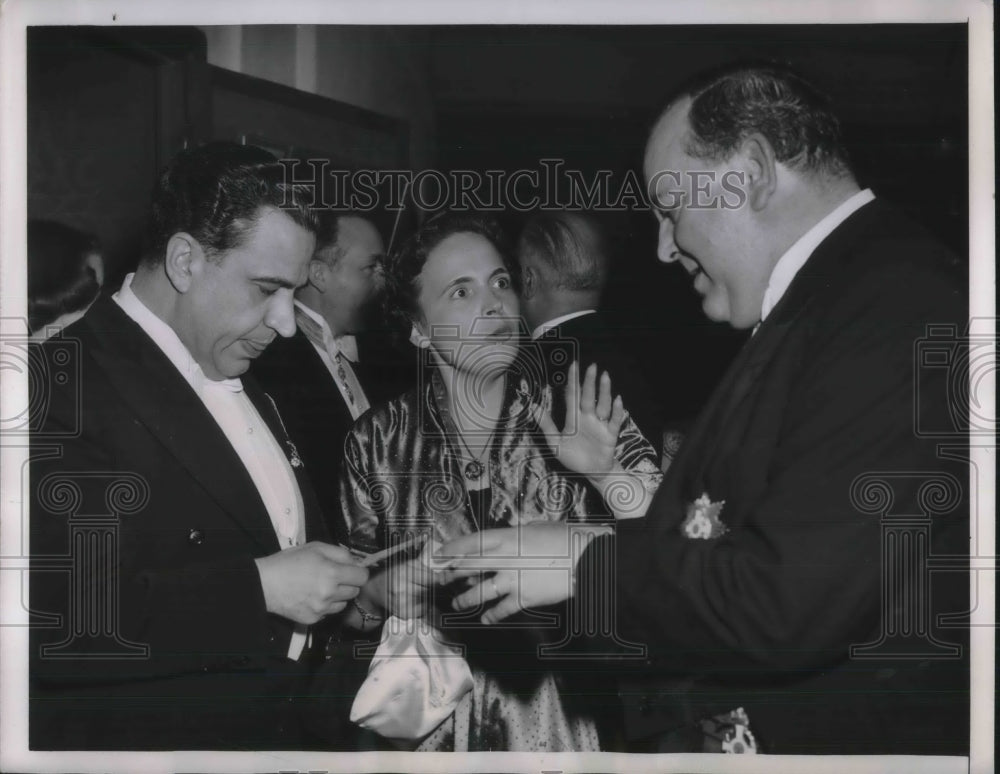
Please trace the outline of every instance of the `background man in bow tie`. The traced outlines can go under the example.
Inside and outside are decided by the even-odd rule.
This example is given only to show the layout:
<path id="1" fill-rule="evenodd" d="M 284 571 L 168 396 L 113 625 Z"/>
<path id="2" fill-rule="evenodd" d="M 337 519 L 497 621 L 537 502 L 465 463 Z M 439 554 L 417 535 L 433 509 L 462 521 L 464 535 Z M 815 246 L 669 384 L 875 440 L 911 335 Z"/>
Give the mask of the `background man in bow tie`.
<path id="1" fill-rule="evenodd" d="M 309 706 L 307 682 L 324 638 L 311 626 L 342 609 L 368 577 L 343 548 L 330 544 L 316 500 L 274 406 L 244 372 L 275 338 L 294 334 L 293 291 L 304 283 L 318 224 L 297 189 L 284 184 L 284 169 L 264 150 L 227 143 L 215 143 L 179 154 L 163 172 L 154 191 L 147 252 L 116 294 L 99 298 L 82 319 L 34 354 L 41 363 L 58 361 L 57 348 L 72 340 L 80 379 L 42 385 L 31 399 L 48 405 L 33 441 L 31 536 L 31 604 L 34 612 L 59 616 L 32 632 L 29 734 L 32 749 L 295 749 L 305 745 L 298 710 Z M 70 571 L 54 572 L 45 563 L 70 557 Z"/>
<path id="2" fill-rule="evenodd" d="M 709 318 L 754 332 L 699 415 L 643 518 L 620 521 L 615 535 L 592 540 L 577 564 L 576 585 L 584 599 L 596 588 L 614 595 L 616 635 L 649 648 L 644 665 L 626 661 L 621 684 L 630 749 L 649 752 L 722 750 L 753 737 L 759 749 L 771 753 L 968 754 L 968 663 L 961 618 L 968 609 L 969 465 L 963 461 L 968 406 L 947 385 L 962 385 L 968 300 L 957 258 L 935 239 L 858 184 L 844 149 L 837 121 L 822 94 L 796 75 L 781 68 L 733 66 L 697 79 L 662 112 L 647 142 L 644 168 L 659 225 L 659 258 L 685 268 Z M 532 526 L 456 541 L 445 552 L 516 553 L 519 540 L 536 554 L 565 555 L 566 537 L 561 525 Z M 506 594 L 487 615 L 497 620 L 521 607 L 558 601 L 567 584 L 498 572 L 492 583 Z M 930 326 L 952 326 L 944 359 L 919 359 Z M 468 606 L 495 598 L 487 582 L 459 599 Z M 951 435 L 947 451 L 922 429 Z M 613 575 L 603 558 L 618 555 Z"/>
<path id="3" fill-rule="evenodd" d="M 392 350 L 371 345 L 374 339 L 358 335 L 372 332 L 381 280 L 384 243 L 374 223 L 356 214 L 318 211 L 321 224 L 316 250 L 308 265 L 306 282 L 295 294 L 295 316 L 298 332 L 274 345 L 254 364 L 253 373 L 278 406 L 316 491 L 331 533 L 344 541 L 345 521 L 340 512 L 337 472 L 342 458 L 344 438 L 356 419 L 374 403 L 392 396 L 392 389 L 406 390 L 398 381 L 406 363 L 392 360 Z"/>

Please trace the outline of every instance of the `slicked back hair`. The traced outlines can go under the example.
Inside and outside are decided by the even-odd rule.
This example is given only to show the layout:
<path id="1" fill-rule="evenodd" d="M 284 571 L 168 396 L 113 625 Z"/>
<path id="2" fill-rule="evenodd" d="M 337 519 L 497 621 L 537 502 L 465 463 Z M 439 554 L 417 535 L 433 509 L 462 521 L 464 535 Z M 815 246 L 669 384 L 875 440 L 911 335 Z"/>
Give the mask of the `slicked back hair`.
<path id="1" fill-rule="evenodd" d="M 285 213 L 300 226 L 315 234 L 321 229 L 316 212 L 309 207 L 314 193 L 306 187 L 285 182 L 285 168 L 268 152 L 260 148 L 229 142 L 212 142 L 197 148 L 181 151 L 164 169 L 155 185 L 143 261 L 154 266 L 164 259 L 167 243 L 174 234 L 185 232 L 195 238 L 210 258 L 242 245 L 252 231 L 261 207 L 273 207 Z"/>
<path id="2" fill-rule="evenodd" d="M 683 87 L 671 105 L 687 95 L 692 100 L 688 116 L 691 130 L 685 151 L 694 158 L 718 161 L 728 158 L 745 138 L 754 133 L 763 135 L 774 149 L 777 161 L 797 171 L 837 178 L 854 176 L 843 140 L 840 124 L 832 109 L 829 98 L 789 68 L 776 64 L 735 64 L 700 76 Z"/>

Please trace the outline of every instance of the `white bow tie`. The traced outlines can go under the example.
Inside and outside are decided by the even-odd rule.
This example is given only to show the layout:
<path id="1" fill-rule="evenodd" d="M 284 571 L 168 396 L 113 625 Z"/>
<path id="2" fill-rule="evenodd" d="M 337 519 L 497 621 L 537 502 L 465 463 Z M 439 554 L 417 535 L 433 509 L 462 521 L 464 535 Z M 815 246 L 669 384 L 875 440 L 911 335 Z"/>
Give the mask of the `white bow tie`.
<path id="1" fill-rule="evenodd" d="M 238 393 L 243 391 L 242 381 L 238 378 L 233 378 L 218 380 L 214 380 L 207 378 L 200 366 L 196 363 L 192 363 L 191 368 L 192 381 L 195 388 L 199 393 L 205 389 L 215 389 L 227 391 L 233 393 Z"/>

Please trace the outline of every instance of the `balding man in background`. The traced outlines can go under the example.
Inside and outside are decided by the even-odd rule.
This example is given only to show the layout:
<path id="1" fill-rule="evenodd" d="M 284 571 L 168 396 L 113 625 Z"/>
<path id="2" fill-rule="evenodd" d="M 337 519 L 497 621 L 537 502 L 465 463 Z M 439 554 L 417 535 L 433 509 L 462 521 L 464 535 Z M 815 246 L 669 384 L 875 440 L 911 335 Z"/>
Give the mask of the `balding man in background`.
<path id="1" fill-rule="evenodd" d="M 518 240 L 517 253 L 521 271 L 521 310 L 535 343 L 547 383 L 553 387 L 553 412 L 555 421 L 561 426 L 565 410 L 562 401 L 567 369 L 574 359 L 578 360 L 581 374 L 593 363 L 610 375 L 613 392 L 621 396 L 626 410 L 658 453 L 661 449 L 664 423 L 661 405 L 621 338 L 610 327 L 600 309 L 602 295 L 607 285 L 609 269 L 609 247 L 601 228 L 591 217 L 572 211 L 540 211 L 527 221 Z"/>

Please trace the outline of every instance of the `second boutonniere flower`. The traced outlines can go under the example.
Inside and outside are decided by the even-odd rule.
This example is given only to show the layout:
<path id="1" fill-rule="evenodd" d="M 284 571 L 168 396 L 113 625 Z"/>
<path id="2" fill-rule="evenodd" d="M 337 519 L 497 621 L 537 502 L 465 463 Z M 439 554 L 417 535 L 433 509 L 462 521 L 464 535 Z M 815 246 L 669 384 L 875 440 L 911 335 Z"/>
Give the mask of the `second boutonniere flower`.
<path id="1" fill-rule="evenodd" d="M 703 493 L 699 498 L 687 506 L 686 517 L 681 528 L 685 536 L 694 539 L 711 539 L 718 538 L 729 530 L 719 517 L 726 501 L 712 502 L 707 493 Z"/>

